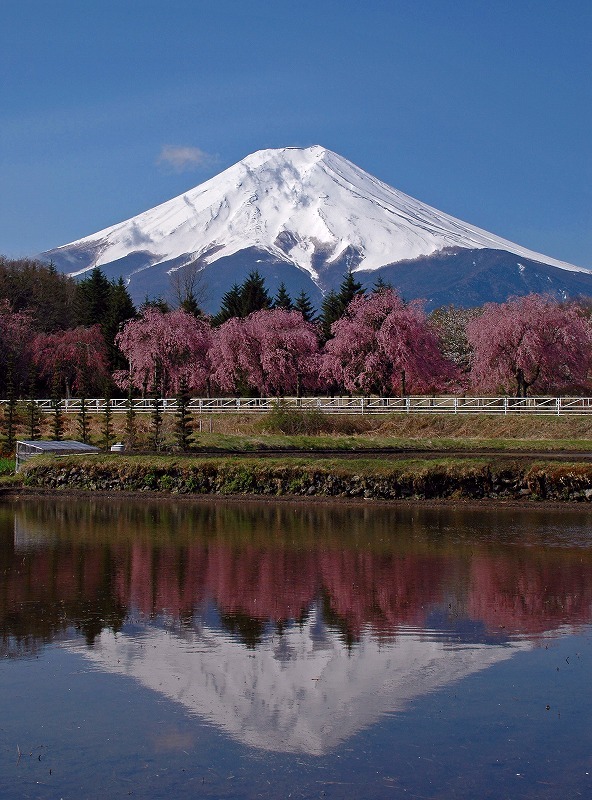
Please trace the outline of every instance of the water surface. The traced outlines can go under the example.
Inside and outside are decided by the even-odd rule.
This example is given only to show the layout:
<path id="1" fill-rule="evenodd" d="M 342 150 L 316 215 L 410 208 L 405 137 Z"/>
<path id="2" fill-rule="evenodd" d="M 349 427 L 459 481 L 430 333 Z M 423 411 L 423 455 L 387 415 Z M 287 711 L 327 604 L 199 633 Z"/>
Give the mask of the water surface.
<path id="1" fill-rule="evenodd" d="M 592 648 L 592 514 L 584 509 L 469 509 L 250 503 L 30 500 L 0 504 L 0 796 L 4 798 L 200 797 L 217 798 L 297 797 L 560 798 L 592 795 Z"/>

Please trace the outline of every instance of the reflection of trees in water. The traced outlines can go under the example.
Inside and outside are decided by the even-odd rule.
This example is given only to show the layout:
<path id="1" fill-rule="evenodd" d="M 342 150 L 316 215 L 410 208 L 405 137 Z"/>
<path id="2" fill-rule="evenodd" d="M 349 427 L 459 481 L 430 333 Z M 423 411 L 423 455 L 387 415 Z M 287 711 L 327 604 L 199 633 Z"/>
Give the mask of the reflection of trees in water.
<path id="1" fill-rule="evenodd" d="M 90 646 L 105 626 L 118 631 L 125 620 L 127 612 L 113 588 L 113 551 L 107 546 L 89 550 L 86 546 L 67 544 L 56 549 L 20 551 L 14 549 L 13 539 L 2 536 L 0 550 L 0 634 L 2 651 L 10 655 L 32 654 L 40 643 L 48 643 L 64 636 L 69 628 L 74 628 L 83 635 Z"/>
<path id="2" fill-rule="evenodd" d="M 271 622 L 279 632 L 287 623 L 304 619 L 312 603 L 320 600 L 326 624 L 340 631 L 350 647 L 367 627 L 378 637 L 393 637 L 399 626 L 423 626 L 433 610 L 440 607 L 451 622 L 455 618 L 481 620 L 490 631 L 536 633 L 564 624 L 589 622 L 592 603 L 592 554 L 585 549 L 541 547 L 539 512 L 518 518 L 498 512 L 483 517 L 484 538 L 480 541 L 474 526 L 475 517 L 451 511 L 286 504 L 224 506 L 219 504 L 94 503 L 38 502 L 18 506 L 16 517 L 0 514 L 0 621 L 4 649 L 15 653 L 63 635 L 70 626 L 80 631 L 90 645 L 104 627 L 120 630 L 131 608 L 149 617 L 164 614 L 188 625 L 213 602 L 218 609 L 220 625 L 254 648 Z M 522 540 L 531 542 L 528 548 L 508 546 Z M 560 525 L 548 537 L 559 536 Z"/>

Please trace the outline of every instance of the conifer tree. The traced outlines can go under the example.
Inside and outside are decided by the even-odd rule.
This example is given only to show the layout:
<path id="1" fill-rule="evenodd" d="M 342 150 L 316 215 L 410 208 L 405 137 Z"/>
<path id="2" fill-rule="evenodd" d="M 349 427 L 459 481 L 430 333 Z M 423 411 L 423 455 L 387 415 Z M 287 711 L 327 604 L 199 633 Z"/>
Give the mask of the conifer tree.
<path id="1" fill-rule="evenodd" d="M 374 284 L 372 288 L 372 293 L 378 293 L 387 290 L 392 290 L 393 288 L 391 283 L 384 280 L 383 276 L 379 275 Z"/>
<path id="2" fill-rule="evenodd" d="M 342 305 L 339 296 L 334 290 L 330 290 L 325 296 L 322 303 L 319 320 L 323 339 L 326 341 L 331 338 L 331 325 L 341 317 L 342 311 Z"/>
<path id="3" fill-rule="evenodd" d="M 291 299 L 284 282 L 281 282 L 279 286 L 275 297 L 273 301 L 273 308 L 276 309 L 292 310 L 294 306 Z"/>
<path id="4" fill-rule="evenodd" d="M 295 311 L 299 311 L 307 322 L 314 322 L 316 317 L 314 308 L 307 293 L 302 289 L 300 293 L 296 298 L 293 306 Z"/>
<path id="5" fill-rule="evenodd" d="M 130 386 L 128 392 L 126 416 L 125 437 L 126 450 L 130 451 L 134 449 L 136 444 L 137 431 L 136 418 L 136 414 L 133 403 L 133 391 L 130 383 Z"/>
<path id="6" fill-rule="evenodd" d="M 60 441 L 63 436 L 63 420 L 61 406 L 61 401 L 59 391 L 59 379 L 55 378 L 53 382 L 53 387 L 51 403 L 53 411 L 52 434 L 53 440 Z"/>
<path id="7" fill-rule="evenodd" d="M 13 366 L 14 360 L 10 352 L 7 361 L 6 384 L 6 394 L 7 402 L 4 408 L 4 413 L 3 417 L 5 434 L 5 444 L 6 448 L 10 453 L 13 449 L 15 440 L 15 428 L 17 407 L 14 384 L 14 375 Z"/>
<path id="8" fill-rule="evenodd" d="M 169 303 L 163 297 L 151 298 L 150 299 L 147 295 L 139 310 L 141 314 L 148 309 L 155 309 L 163 313 L 168 313 L 171 309 Z"/>
<path id="9" fill-rule="evenodd" d="M 86 403 L 86 398 L 83 396 L 80 401 L 80 411 L 78 415 L 78 433 L 79 437 L 84 444 L 88 443 L 89 431 L 88 419 Z"/>
<path id="10" fill-rule="evenodd" d="M 222 297 L 220 310 L 213 320 L 215 325 L 221 325 L 229 319 L 242 316 L 242 300 L 241 287 L 235 282 L 229 290 Z"/>
<path id="11" fill-rule="evenodd" d="M 153 450 L 157 452 L 161 449 L 161 441 L 163 417 L 161 402 L 162 370 L 160 363 L 157 361 L 154 374 L 153 391 L 151 419 L 152 439 Z"/>
<path id="12" fill-rule="evenodd" d="M 108 389 L 105 393 L 105 406 L 102 418 L 102 423 L 101 442 L 104 450 L 109 450 L 114 438 L 113 435 L 112 412 L 111 405 L 111 397 Z"/>
<path id="13" fill-rule="evenodd" d="M 29 372 L 29 384 L 28 393 L 29 399 L 26 406 L 27 418 L 28 436 L 30 440 L 35 440 L 39 438 L 40 434 L 41 412 L 35 400 L 35 373 L 32 361 Z"/>
<path id="14" fill-rule="evenodd" d="M 136 316 L 136 310 L 123 279 L 119 277 L 119 281 L 113 281 L 110 285 L 108 310 L 106 319 L 102 321 L 102 329 L 107 347 L 108 357 L 111 370 L 125 368 L 125 361 L 115 343 L 115 337 L 124 323 Z"/>
<path id="15" fill-rule="evenodd" d="M 77 286 L 78 325 L 88 327 L 97 324 L 104 325 L 108 315 L 110 303 L 111 284 L 105 275 L 99 267 L 95 267 L 87 278 L 80 281 Z"/>
<path id="16" fill-rule="evenodd" d="M 272 302 L 268 292 L 266 288 L 264 279 L 257 270 L 250 272 L 241 287 L 241 316 L 245 317 L 256 311 L 271 308 Z"/>
<path id="17" fill-rule="evenodd" d="M 179 308 L 188 313 L 198 318 L 204 315 L 200 307 L 194 294 L 187 294 L 184 298 L 179 304 Z"/>
<path id="18" fill-rule="evenodd" d="M 342 316 L 349 304 L 356 296 L 366 294 L 360 282 L 356 281 L 350 268 L 346 274 L 339 288 L 338 295 L 339 302 L 341 307 L 340 316 Z"/>
<path id="19" fill-rule="evenodd" d="M 192 432 L 192 425 L 191 416 L 188 410 L 188 406 L 190 401 L 190 394 L 186 378 L 183 376 L 181 379 L 177 396 L 177 416 L 175 429 L 177 442 L 181 450 L 185 452 L 189 450 L 190 446 L 190 436 Z"/>

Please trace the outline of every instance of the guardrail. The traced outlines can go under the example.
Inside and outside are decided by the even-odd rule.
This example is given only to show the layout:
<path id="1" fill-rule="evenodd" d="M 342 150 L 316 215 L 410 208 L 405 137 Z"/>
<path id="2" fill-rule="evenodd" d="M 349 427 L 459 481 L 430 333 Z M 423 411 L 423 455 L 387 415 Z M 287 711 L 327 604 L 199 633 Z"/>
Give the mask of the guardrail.
<path id="1" fill-rule="evenodd" d="M 578 415 L 592 414 L 592 398 L 570 397 L 561 398 L 541 397 L 518 398 L 500 397 L 425 397 L 356 397 L 343 396 L 339 397 L 303 397 L 265 398 L 191 398 L 187 410 L 195 414 L 248 413 L 267 413 L 280 402 L 286 409 L 314 409 L 333 414 L 376 414 L 399 413 L 466 414 L 507 414 Z M 129 409 L 129 399 L 110 398 L 90 398 L 84 400 L 86 413 L 104 413 L 108 404 L 112 413 L 126 413 Z M 152 413 L 155 408 L 155 399 L 135 398 L 131 402 L 135 413 Z M 60 410 L 65 413 L 80 413 L 82 402 L 80 398 L 60 399 Z M 157 401 L 161 413 L 174 413 L 179 410 L 176 398 L 162 398 Z M 52 413 L 54 409 L 53 401 L 48 399 L 33 400 L 41 413 Z M 0 400 L 0 409 L 7 404 L 7 400 Z M 32 401 L 19 401 L 22 405 Z"/>

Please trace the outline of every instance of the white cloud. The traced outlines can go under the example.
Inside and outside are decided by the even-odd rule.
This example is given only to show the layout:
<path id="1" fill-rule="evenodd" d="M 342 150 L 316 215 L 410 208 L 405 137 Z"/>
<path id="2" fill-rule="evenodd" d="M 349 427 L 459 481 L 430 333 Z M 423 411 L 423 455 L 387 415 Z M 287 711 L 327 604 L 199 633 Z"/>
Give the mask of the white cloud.
<path id="1" fill-rule="evenodd" d="M 198 147 L 186 146 L 164 145 L 161 150 L 157 163 L 168 167 L 176 172 L 185 172 L 194 170 L 201 167 L 207 166 L 215 160 L 213 156 L 205 152 Z"/>

